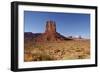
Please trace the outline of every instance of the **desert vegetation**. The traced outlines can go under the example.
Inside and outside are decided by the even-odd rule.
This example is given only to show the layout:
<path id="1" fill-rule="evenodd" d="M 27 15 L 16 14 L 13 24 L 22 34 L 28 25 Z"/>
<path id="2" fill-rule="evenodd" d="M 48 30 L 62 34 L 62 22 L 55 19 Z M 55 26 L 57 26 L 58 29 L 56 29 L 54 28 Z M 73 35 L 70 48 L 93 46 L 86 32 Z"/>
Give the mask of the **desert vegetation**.
<path id="1" fill-rule="evenodd" d="M 89 40 L 68 40 L 70 41 L 55 42 L 46 42 L 42 43 L 44 42 L 36 43 L 32 43 L 32 41 L 30 45 L 30 42 L 28 45 L 28 43 L 25 45 L 24 58 L 25 56 L 24 61 L 37 61 L 52 60 L 69 60 L 74 59 L 72 60 L 77 59 L 85 59 L 90 58 L 90 48 L 89 44 L 90 46 Z"/>

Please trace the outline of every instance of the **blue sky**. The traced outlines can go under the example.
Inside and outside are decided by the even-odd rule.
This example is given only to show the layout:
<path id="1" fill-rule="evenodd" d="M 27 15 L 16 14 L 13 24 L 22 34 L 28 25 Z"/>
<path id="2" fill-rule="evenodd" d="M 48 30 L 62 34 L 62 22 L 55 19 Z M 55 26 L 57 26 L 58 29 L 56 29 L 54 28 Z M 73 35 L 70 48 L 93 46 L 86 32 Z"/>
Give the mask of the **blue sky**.
<path id="1" fill-rule="evenodd" d="M 24 11 L 24 28 L 25 26 L 24 31 L 26 32 L 41 33 L 43 33 L 45 30 L 46 21 L 48 20 L 52 20 L 56 22 L 56 26 L 57 32 L 58 32 L 63 35 L 66 36 L 78 36 L 80 35 L 85 38 L 89 38 L 90 36 L 90 14 L 86 14 L 72 13 L 60 13 L 56 12 L 58 13 L 52 12 L 42 12 L 28 11 Z"/>

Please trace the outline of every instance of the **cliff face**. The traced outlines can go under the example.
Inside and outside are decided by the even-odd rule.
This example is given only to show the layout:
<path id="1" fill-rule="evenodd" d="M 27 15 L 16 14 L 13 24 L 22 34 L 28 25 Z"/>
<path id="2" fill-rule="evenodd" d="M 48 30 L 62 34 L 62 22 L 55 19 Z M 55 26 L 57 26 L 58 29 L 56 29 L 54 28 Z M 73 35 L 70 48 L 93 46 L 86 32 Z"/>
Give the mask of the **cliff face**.
<path id="1" fill-rule="evenodd" d="M 49 34 L 47 33 L 51 34 L 49 33 L 53 34 L 51 33 L 56 33 L 56 23 L 53 21 L 48 21 L 46 22 L 46 26 L 45 33 Z"/>
<path id="2" fill-rule="evenodd" d="M 56 31 L 56 23 L 53 21 L 47 21 L 46 24 L 45 32 L 41 34 L 41 35 L 36 38 L 35 37 L 35 42 L 40 42 L 53 41 L 59 41 L 70 40 L 70 39 L 63 36 L 59 33 Z"/>

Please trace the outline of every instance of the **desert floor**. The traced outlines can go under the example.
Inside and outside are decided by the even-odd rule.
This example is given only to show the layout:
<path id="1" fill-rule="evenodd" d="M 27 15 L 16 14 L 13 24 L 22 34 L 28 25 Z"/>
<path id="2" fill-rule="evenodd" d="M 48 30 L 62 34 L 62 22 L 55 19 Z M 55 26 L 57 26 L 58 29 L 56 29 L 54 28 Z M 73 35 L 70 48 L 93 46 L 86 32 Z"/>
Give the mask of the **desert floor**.
<path id="1" fill-rule="evenodd" d="M 25 62 L 36 61 L 48 61 L 52 60 L 50 61 L 55 60 L 68 60 L 83 59 L 89 59 L 90 57 L 90 40 L 67 40 L 69 41 L 55 42 L 45 42 L 37 43 L 29 42 L 25 43 L 24 48 L 24 60 Z"/>

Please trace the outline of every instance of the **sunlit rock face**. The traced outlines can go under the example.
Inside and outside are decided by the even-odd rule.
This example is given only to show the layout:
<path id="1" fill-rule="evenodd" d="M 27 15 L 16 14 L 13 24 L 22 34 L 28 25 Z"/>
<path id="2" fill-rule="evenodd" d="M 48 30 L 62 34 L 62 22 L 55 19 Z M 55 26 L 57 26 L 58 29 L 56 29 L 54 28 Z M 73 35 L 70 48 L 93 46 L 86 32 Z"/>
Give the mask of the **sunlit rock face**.
<path id="1" fill-rule="evenodd" d="M 52 33 L 50 34 L 55 33 L 56 33 L 56 23 L 53 21 L 47 21 L 46 24 L 45 33 Z"/>

